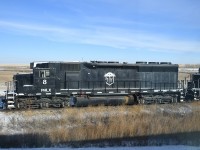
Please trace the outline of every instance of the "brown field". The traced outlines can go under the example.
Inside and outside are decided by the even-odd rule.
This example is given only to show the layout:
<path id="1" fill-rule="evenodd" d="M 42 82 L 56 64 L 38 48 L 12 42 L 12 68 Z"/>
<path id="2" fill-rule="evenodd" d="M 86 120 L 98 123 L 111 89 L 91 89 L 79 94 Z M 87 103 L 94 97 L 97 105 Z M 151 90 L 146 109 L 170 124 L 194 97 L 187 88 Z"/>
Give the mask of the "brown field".
<path id="1" fill-rule="evenodd" d="M 179 64 L 179 67 L 186 68 L 200 68 L 200 64 Z"/>
<path id="2" fill-rule="evenodd" d="M 5 91 L 6 89 L 6 82 L 11 81 L 12 81 L 13 75 L 19 73 L 19 74 L 24 73 L 29 73 L 32 71 L 30 70 L 28 65 L 2 65 L 1 63 L 0 68 L 0 91 Z"/>
<path id="3" fill-rule="evenodd" d="M 39 135 L 39 137 L 43 139 L 43 145 L 50 143 L 53 145 L 57 145 L 65 143 L 80 141 L 102 140 L 131 138 L 160 136 L 159 138 L 165 137 L 167 135 L 175 135 L 180 145 L 183 139 L 179 134 L 191 133 L 199 133 L 200 129 L 200 102 L 193 102 L 195 103 L 177 104 L 172 105 L 168 104 L 162 105 L 144 105 L 105 107 L 102 106 L 98 107 L 72 108 L 45 110 L 29 110 L 17 112 L 15 111 L 0 113 L 1 117 L 4 113 L 6 122 L 0 122 L 0 135 L 10 135 L 11 138 L 14 134 L 21 135 L 21 141 L 25 141 L 24 138 L 28 135 Z M 163 142 L 167 141 L 167 139 L 163 139 Z M 6 138 L 10 141 L 12 139 Z M 6 139 L 0 139 L 1 141 Z M 30 139 L 30 142 L 34 139 Z M 193 134 L 192 139 L 195 135 Z M 190 139 L 191 137 L 186 137 Z"/>
<path id="4" fill-rule="evenodd" d="M 21 73 L 27 73 L 31 72 L 31 69 L 30 71 L 29 66 L 15 65 L 16 66 L 10 65 L 0 65 L 0 83 L 4 83 L 8 81 L 11 81 L 14 74 Z"/>

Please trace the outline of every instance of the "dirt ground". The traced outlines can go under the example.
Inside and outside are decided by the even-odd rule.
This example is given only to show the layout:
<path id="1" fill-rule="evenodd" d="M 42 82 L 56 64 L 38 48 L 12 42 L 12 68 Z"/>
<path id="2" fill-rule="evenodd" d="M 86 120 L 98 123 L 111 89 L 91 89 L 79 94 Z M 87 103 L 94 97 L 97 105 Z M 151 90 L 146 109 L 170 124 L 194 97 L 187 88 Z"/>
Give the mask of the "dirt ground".
<path id="1" fill-rule="evenodd" d="M 4 90 L 5 92 L 6 88 L 6 82 L 11 81 L 12 81 L 13 75 L 18 73 L 20 74 L 24 73 L 28 73 L 32 72 L 30 68 L 29 70 L 29 65 L 0 65 L 0 94 L 1 96 Z"/>

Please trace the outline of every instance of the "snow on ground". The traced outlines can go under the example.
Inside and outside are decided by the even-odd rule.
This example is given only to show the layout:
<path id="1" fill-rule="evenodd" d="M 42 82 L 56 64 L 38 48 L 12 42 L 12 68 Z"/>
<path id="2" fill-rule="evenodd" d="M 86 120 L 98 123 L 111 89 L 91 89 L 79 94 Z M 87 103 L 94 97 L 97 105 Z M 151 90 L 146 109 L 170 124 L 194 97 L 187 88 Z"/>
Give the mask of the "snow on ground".
<path id="1" fill-rule="evenodd" d="M 100 148 L 94 147 L 81 148 L 77 148 L 77 150 L 103 150 L 101 149 L 110 150 L 200 150 L 200 147 L 187 146 L 179 145 L 177 146 L 154 146 L 138 147 L 104 147 Z M 26 150 L 51 150 L 49 149 L 56 150 L 74 150 L 74 148 L 19 148 L 19 149 L 15 148 L 12 148 L 8 149 L 1 149 L 4 150 L 22 150 L 20 149 Z"/>
<path id="2" fill-rule="evenodd" d="M 21 111 L 16 111 L 6 112 L 3 110 L 1 111 L 0 112 L 0 129 L 2 133 L 11 134 L 19 134 L 17 133 L 23 134 L 24 132 L 23 128 L 22 128 L 19 126 L 18 125 L 19 122 L 24 122 L 29 121 L 40 120 L 42 121 L 50 119 L 58 120 L 62 117 L 58 114 L 52 114 L 47 116 L 44 112 L 44 115 L 42 112 L 39 116 L 37 112 L 36 114 L 29 116 L 24 115 L 26 114 L 19 112 Z"/>
<path id="3" fill-rule="evenodd" d="M 191 114 L 192 113 L 192 109 L 194 109 L 190 106 L 192 105 L 184 104 L 179 105 L 178 107 L 175 105 L 161 105 L 158 107 L 157 108 L 157 112 L 170 114 L 178 114 L 183 116 L 187 114 Z"/>
<path id="4" fill-rule="evenodd" d="M 47 110 L 40 110 L 39 113 L 33 113 L 32 115 L 32 111 L 26 111 L 26 113 L 21 113 L 24 111 L 3 111 L 5 110 L 0 111 L 0 129 L 1 133 L 6 133 L 7 135 L 12 134 L 24 133 L 25 131 L 21 127 L 16 124 L 16 122 L 20 120 L 22 122 L 33 120 L 39 120 L 52 119 L 56 120 L 57 119 L 59 120 L 62 116 L 62 114 L 58 112 L 63 111 L 58 109 L 59 110 L 51 110 L 51 113 L 48 113 L 48 117 L 46 117 L 47 115 Z M 200 110 L 199 105 L 197 106 L 191 103 L 180 103 L 182 104 L 166 105 L 143 105 L 142 110 L 143 113 L 148 113 L 146 114 L 153 113 L 160 113 L 165 114 L 163 113 L 172 114 L 176 114 L 182 116 L 192 113 L 193 113 L 194 109 L 194 108 Z M 180 150 L 200 150 L 200 147 L 184 146 L 154 146 L 150 147 L 104 147 L 100 148 L 95 147 L 79 148 L 76 149 L 83 150 L 87 150 L 85 149 L 94 150 L 98 150 L 102 149 L 111 150 L 131 150 L 129 149 L 138 150 L 168 150 L 168 149 L 173 150 L 177 149 Z M 79 116 L 84 118 L 88 116 L 94 115 L 101 115 L 106 116 L 108 112 L 104 111 L 106 112 L 99 113 L 99 112 L 96 114 L 95 112 L 91 113 L 93 114 L 85 112 Z M 26 150 L 47 150 L 51 149 L 58 150 L 63 150 L 65 149 L 70 150 L 75 148 L 32 148 Z M 110 111 L 111 115 L 118 115 L 115 113 L 129 113 L 128 111 L 120 112 L 116 111 L 114 106 L 114 110 Z M 18 149 L 13 149 L 12 148 L 8 150 L 20 150 Z M 31 113 L 30 115 L 28 114 Z"/>
<path id="5" fill-rule="evenodd" d="M 42 121 L 50 119 L 59 120 L 62 116 L 61 114 L 57 112 L 48 114 L 48 118 L 44 109 L 44 112 L 39 114 L 39 116 L 37 112 L 35 115 L 28 116 L 24 115 L 26 113 L 21 113 L 20 111 L 16 111 L 6 112 L 2 110 L 0 110 L 0 129 L 2 133 L 12 134 L 23 133 L 23 130 L 19 127 L 14 128 L 14 126 L 13 125 L 20 120 L 22 122 L 34 120 L 40 120 Z M 153 108 L 148 106 L 150 105 L 144 105 L 144 106 L 141 112 L 146 113 L 151 113 L 172 114 L 176 114 L 182 116 L 192 113 L 194 108 L 188 103 L 184 103 L 186 104 L 164 105 L 155 105 L 155 109 L 151 109 Z M 108 112 L 98 112 L 98 114 L 94 113 L 88 113 L 86 112 L 82 114 L 81 115 L 82 118 L 86 118 L 89 116 L 101 115 L 102 116 L 107 116 L 108 114 L 107 115 Z M 123 111 L 125 112 L 120 112 L 116 110 L 113 108 L 115 110 L 110 111 L 109 113 L 110 117 L 112 115 L 114 116 L 118 114 L 116 113 L 121 113 L 125 114 L 130 113 L 132 112 Z"/>

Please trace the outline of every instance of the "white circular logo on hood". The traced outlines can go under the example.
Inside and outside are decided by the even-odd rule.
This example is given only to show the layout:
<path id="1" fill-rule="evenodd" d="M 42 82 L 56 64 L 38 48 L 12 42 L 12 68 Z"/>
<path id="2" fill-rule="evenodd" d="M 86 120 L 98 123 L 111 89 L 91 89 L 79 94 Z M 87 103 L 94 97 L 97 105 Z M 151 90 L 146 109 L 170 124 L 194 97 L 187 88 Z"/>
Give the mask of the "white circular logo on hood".
<path id="1" fill-rule="evenodd" d="M 106 83 L 106 84 L 110 86 L 110 85 L 114 84 L 114 79 L 116 76 L 114 73 L 110 72 L 109 72 L 104 75 Z"/>

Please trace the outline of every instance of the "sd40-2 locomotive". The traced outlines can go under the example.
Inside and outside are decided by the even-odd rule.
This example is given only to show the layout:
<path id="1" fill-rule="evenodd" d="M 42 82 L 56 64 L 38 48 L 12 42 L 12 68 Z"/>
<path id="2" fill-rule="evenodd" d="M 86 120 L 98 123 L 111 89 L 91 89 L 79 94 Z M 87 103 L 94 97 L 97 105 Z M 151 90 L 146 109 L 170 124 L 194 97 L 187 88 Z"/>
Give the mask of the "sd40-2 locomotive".
<path id="1" fill-rule="evenodd" d="M 89 62 L 33 62 L 29 65 L 33 72 L 29 74 L 16 74 L 13 78 L 13 82 L 9 84 L 6 94 L 6 103 L 8 108 L 12 108 L 43 107 L 48 107 L 53 106 L 55 107 L 74 106 L 100 105 L 114 105 L 125 104 L 148 103 L 163 103 L 176 102 L 180 101 L 181 94 L 180 89 L 182 89 L 183 84 L 178 82 L 178 65 L 167 62 L 137 62 L 134 64 L 130 64 L 125 62 L 121 63 L 112 61 L 93 61 Z"/>

